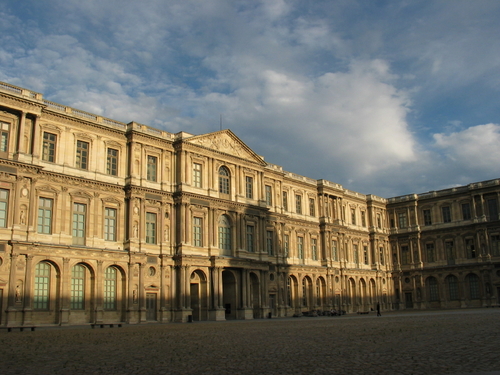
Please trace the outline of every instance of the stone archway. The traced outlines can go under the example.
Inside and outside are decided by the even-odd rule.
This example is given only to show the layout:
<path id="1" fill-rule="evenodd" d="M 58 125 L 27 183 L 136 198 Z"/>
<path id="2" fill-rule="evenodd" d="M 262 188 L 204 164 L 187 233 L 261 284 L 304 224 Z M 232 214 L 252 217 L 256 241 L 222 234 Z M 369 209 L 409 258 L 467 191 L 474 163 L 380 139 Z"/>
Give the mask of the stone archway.
<path id="1" fill-rule="evenodd" d="M 238 302 L 237 295 L 237 283 L 236 278 L 232 270 L 225 270 L 222 272 L 223 290 L 223 306 L 225 310 L 225 318 L 230 320 L 231 319 L 236 319 L 237 317 Z"/>
<path id="2" fill-rule="evenodd" d="M 191 273 L 190 280 L 190 306 L 192 313 L 193 321 L 201 321 L 208 320 L 208 291 L 207 278 L 204 272 L 200 270 L 196 270 Z"/>

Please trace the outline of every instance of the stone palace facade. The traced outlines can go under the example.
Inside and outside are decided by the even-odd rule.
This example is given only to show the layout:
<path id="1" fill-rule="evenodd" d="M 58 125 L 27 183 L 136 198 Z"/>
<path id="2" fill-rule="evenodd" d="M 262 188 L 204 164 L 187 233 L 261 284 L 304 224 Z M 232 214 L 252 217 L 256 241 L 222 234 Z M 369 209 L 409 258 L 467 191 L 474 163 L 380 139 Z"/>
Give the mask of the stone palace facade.
<path id="1" fill-rule="evenodd" d="M 382 310 L 498 306 L 500 291 L 500 262 L 499 179 L 446 190 L 387 199 L 350 191 L 335 183 L 300 176 L 265 161 L 228 129 L 198 136 L 182 132 L 174 134 L 133 122 L 126 124 L 42 99 L 42 94 L 0 82 L 0 326 L 56 324 L 176 322 L 292 316 L 305 311 L 333 309 L 365 313 L 380 303 Z"/>

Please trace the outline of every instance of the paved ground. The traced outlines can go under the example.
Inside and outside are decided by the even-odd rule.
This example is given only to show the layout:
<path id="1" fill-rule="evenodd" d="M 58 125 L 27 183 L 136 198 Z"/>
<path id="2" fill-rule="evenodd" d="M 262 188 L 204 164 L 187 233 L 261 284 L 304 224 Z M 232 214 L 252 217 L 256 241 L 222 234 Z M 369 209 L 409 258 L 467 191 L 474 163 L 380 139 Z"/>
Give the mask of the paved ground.
<path id="1" fill-rule="evenodd" d="M 45 328 L 32 332 L 14 332 L 0 331 L 0 374 L 220 374 L 465 374 L 500 374 L 500 346 L 500 309 L 473 309 L 475 310 L 384 313 L 381 318 L 374 315 L 349 315 L 341 317 L 294 318 L 261 320 L 132 326 L 117 328 L 92 329 L 88 327 L 66 328 Z"/>

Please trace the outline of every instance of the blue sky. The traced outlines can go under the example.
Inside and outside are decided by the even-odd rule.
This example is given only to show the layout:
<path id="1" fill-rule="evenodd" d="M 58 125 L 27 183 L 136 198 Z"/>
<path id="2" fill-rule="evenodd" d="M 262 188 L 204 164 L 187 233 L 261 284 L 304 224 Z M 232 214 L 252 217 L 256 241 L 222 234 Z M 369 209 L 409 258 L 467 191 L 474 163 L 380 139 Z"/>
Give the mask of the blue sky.
<path id="1" fill-rule="evenodd" d="M 436 190 L 500 177 L 500 0 L 392 1 L 317 0 L 313 1 L 144 0 L 140 1 L 106 0 L 36 0 L 14 1 L 6 0 L 0 11 L 0 80 L 43 93 L 46 99 L 126 122 L 134 121 L 173 132 L 183 131 L 198 134 L 218 131 L 221 113 L 225 128 L 231 129 L 251 148 L 271 163 L 281 165 L 286 170 L 313 178 L 330 180 L 352 190 L 387 197 Z"/>

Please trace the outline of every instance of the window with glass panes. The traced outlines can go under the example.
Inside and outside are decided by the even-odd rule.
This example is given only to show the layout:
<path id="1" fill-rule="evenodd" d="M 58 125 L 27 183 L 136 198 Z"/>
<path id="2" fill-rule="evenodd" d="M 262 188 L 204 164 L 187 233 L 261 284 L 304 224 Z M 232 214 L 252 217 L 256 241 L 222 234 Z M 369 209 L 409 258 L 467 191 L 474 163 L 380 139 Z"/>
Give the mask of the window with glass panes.
<path id="1" fill-rule="evenodd" d="M 367 265 L 369 264 L 368 253 L 368 248 L 367 246 L 363 246 L 363 254 L 364 264 Z"/>
<path id="2" fill-rule="evenodd" d="M 226 215 L 222 215 L 219 219 L 218 235 L 219 239 L 219 249 L 223 250 L 223 255 L 231 255 L 231 228 L 229 219 Z"/>
<path id="3" fill-rule="evenodd" d="M 423 209 L 424 224 L 425 226 L 432 225 L 431 210 L 429 209 L 425 209 L 424 211 Z"/>
<path id="4" fill-rule="evenodd" d="M 470 203 L 464 203 L 461 205 L 462 211 L 462 216 L 463 220 L 469 220 L 472 218 L 471 214 L 471 210 Z"/>
<path id="5" fill-rule="evenodd" d="M 383 265 L 384 265 L 384 248 L 382 247 L 379 248 L 379 252 L 380 264 Z"/>
<path id="6" fill-rule="evenodd" d="M 297 254 L 299 259 L 304 259 L 303 242 L 303 237 L 297 237 Z"/>
<path id="7" fill-rule="evenodd" d="M 448 260 L 452 260 L 455 259 L 453 244 L 453 241 L 445 241 L 445 253 Z"/>
<path id="8" fill-rule="evenodd" d="M 301 195 L 297 195 L 295 196 L 296 204 L 296 213 L 301 214 L 302 214 L 302 197 Z"/>
<path id="9" fill-rule="evenodd" d="M 156 244 L 157 238 L 157 217 L 156 213 L 147 212 L 146 215 L 146 243 L 151 244 Z"/>
<path id="10" fill-rule="evenodd" d="M 270 206 L 271 204 L 272 206 L 272 190 L 271 186 L 267 185 L 265 187 L 265 193 L 266 205 Z"/>
<path id="11" fill-rule="evenodd" d="M 366 227 L 366 213 L 365 211 L 361 211 L 361 225 L 364 227 Z"/>
<path id="12" fill-rule="evenodd" d="M 288 211 L 288 193 L 287 191 L 283 191 L 283 195 L 282 198 L 283 202 L 282 203 L 283 205 L 283 209 L 286 211 Z"/>
<path id="13" fill-rule="evenodd" d="M 147 159 L 147 176 L 146 176 L 148 181 L 156 182 L 157 180 L 157 171 L 158 161 L 157 157 L 148 154 Z"/>
<path id="14" fill-rule="evenodd" d="M 39 197 L 38 213 L 37 228 L 37 232 L 41 234 L 51 234 L 52 219 L 53 207 L 53 200 L 48 198 Z"/>
<path id="15" fill-rule="evenodd" d="M 318 260 L 317 247 L 317 239 L 315 238 L 311 238 L 311 251 L 312 259 L 314 260 Z"/>
<path id="16" fill-rule="evenodd" d="M 84 302 L 85 280 L 85 268 L 81 265 L 76 265 L 72 268 L 71 281 L 70 308 L 74 310 L 80 310 L 84 309 Z"/>
<path id="17" fill-rule="evenodd" d="M 203 231 L 202 222 L 203 222 L 202 218 L 198 217 L 194 217 L 193 220 L 193 245 L 197 247 L 202 247 L 203 245 Z"/>
<path id="18" fill-rule="evenodd" d="M 356 223 L 356 212 L 354 208 L 351 208 L 351 222 L 354 226 Z"/>
<path id="19" fill-rule="evenodd" d="M 76 167 L 82 169 L 88 169 L 89 153 L 89 144 L 90 143 L 79 140 L 77 141 L 76 150 Z"/>
<path id="20" fill-rule="evenodd" d="M 246 176 L 245 182 L 246 194 L 246 198 L 251 199 L 253 199 L 253 177 L 249 176 Z"/>
<path id="21" fill-rule="evenodd" d="M 78 245 L 85 245 L 86 231 L 86 205 L 79 203 L 74 203 L 73 207 L 72 230 L 73 244 Z"/>
<path id="22" fill-rule="evenodd" d="M 405 245 L 406 246 L 401 246 L 401 263 L 405 265 L 409 264 L 410 262 L 410 256 L 409 247 Z"/>
<path id="23" fill-rule="evenodd" d="M 382 227 L 381 215 L 379 214 L 377 214 L 377 227 L 380 228 Z"/>
<path id="24" fill-rule="evenodd" d="M 430 301 L 439 301 L 439 296 L 438 285 L 437 280 L 433 277 L 429 277 L 427 280 L 428 292 Z"/>
<path id="25" fill-rule="evenodd" d="M 49 306 L 50 279 L 51 273 L 51 266 L 45 262 L 41 262 L 36 265 L 35 271 L 34 290 L 33 304 L 33 308 L 37 310 L 48 310 Z"/>
<path id="26" fill-rule="evenodd" d="M 452 275 L 451 275 L 446 278 L 448 284 L 448 288 L 449 296 L 450 300 L 458 300 L 459 298 L 458 284 L 458 280 L 456 276 Z"/>
<path id="27" fill-rule="evenodd" d="M 0 227 L 4 227 L 3 228 L 7 227 L 8 208 L 9 196 L 9 190 L 4 189 L 0 189 Z"/>
<path id="28" fill-rule="evenodd" d="M 469 274 L 467 277 L 468 285 L 469 283 L 469 288 L 470 298 L 473 299 L 479 299 L 480 297 L 479 282 L 479 277 L 475 274 Z"/>
<path id="29" fill-rule="evenodd" d="M 273 238 L 273 232 L 271 231 L 266 231 L 266 246 L 268 255 L 274 255 Z"/>
<path id="30" fill-rule="evenodd" d="M 309 200 L 309 204 L 310 216 L 315 216 L 315 200 L 311 198 Z"/>
<path id="31" fill-rule="evenodd" d="M 254 236 L 254 226 L 252 225 L 247 225 L 246 228 L 246 239 L 247 251 L 249 252 L 253 252 L 255 251 Z"/>
<path id="32" fill-rule="evenodd" d="M 114 176 L 118 176 L 118 150 L 112 148 L 108 148 L 107 151 L 107 174 Z"/>
<path id="33" fill-rule="evenodd" d="M 407 228 L 407 218 L 406 213 L 398 213 L 399 228 L 403 229 L 406 228 Z"/>
<path id="34" fill-rule="evenodd" d="M 105 271 L 104 286 L 104 310 L 116 310 L 116 302 L 117 298 L 116 294 L 117 290 L 117 272 L 116 268 L 112 267 L 108 267 Z"/>
<path id="35" fill-rule="evenodd" d="M 219 193 L 227 195 L 231 194 L 230 193 L 230 186 L 229 175 L 230 177 L 229 171 L 226 167 L 222 166 L 219 170 Z"/>
<path id="36" fill-rule="evenodd" d="M 497 200 L 496 198 L 492 198 L 487 200 L 487 204 L 489 216 L 489 219 L 490 221 L 499 219 L 498 212 L 498 207 Z"/>
<path id="37" fill-rule="evenodd" d="M 55 153 L 56 149 L 57 135 L 52 133 L 44 132 L 43 134 L 42 155 L 42 160 L 50 162 L 55 162 Z"/>
<path id="38" fill-rule="evenodd" d="M 201 188 L 202 186 L 202 165 L 198 163 L 193 163 L 193 186 L 197 188 Z"/>
<path id="39" fill-rule="evenodd" d="M 0 123 L 0 152 L 8 152 L 9 140 L 10 123 L 1 122 Z"/>
<path id="40" fill-rule="evenodd" d="M 491 252 L 493 256 L 500 256 L 500 235 L 491 235 Z"/>
<path id="41" fill-rule="evenodd" d="M 426 246 L 426 248 L 427 262 L 433 262 L 435 261 L 435 257 L 434 244 L 432 243 L 427 243 Z"/>
<path id="42" fill-rule="evenodd" d="M 117 210 L 113 208 L 109 208 L 107 207 L 105 208 L 104 223 L 104 239 L 107 241 L 116 241 L 117 219 Z"/>
<path id="43" fill-rule="evenodd" d="M 451 222 L 451 211 L 449 206 L 445 206 L 443 207 L 442 208 L 442 212 L 443 222 L 446 223 L 447 223 Z"/>
<path id="44" fill-rule="evenodd" d="M 336 240 L 332 240 L 332 257 L 334 261 L 338 261 L 338 251 L 337 242 Z"/>
<path id="45" fill-rule="evenodd" d="M 354 263 L 357 265 L 355 266 L 359 266 L 359 256 L 358 245 L 354 244 L 356 245 L 353 245 L 353 253 Z"/>

